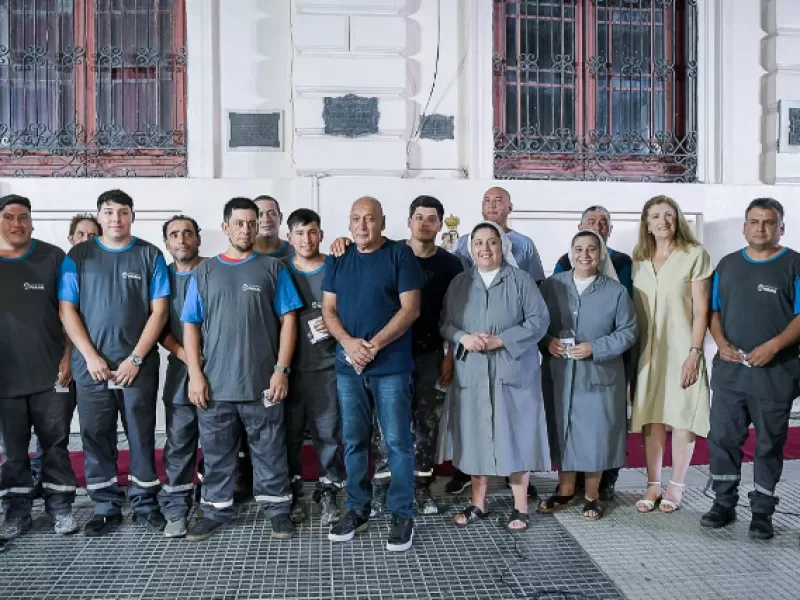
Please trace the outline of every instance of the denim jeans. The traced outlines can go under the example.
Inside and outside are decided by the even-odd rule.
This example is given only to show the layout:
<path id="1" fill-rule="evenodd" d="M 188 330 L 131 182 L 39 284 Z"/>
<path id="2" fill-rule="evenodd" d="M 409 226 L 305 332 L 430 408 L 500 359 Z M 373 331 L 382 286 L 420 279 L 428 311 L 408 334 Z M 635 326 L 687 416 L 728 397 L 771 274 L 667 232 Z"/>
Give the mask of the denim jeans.
<path id="1" fill-rule="evenodd" d="M 389 512 L 398 517 L 411 518 L 413 513 L 414 487 L 414 456 L 412 432 L 412 400 L 413 378 L 412 373 L 382 376 L 337 375 L 337 383 L 343 427 L 343 440 L 345 445 L 346 489 L 346 509 L 369 515 L 371 500 L 371 485 L 368 471 L 373 422 L 373 403 L 376 410 L 388 453 L 389 470 L 392 474 L 391 483 L 387 493 L 386 506 Z"/>

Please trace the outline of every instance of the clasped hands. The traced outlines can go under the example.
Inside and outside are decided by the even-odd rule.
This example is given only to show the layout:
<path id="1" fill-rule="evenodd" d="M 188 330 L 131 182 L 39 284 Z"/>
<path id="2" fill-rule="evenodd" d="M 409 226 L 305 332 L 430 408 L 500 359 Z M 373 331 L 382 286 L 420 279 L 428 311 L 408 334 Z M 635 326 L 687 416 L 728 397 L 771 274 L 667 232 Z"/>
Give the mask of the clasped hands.
<path id="1" fill-rule="evenodd" d="M 472 334 L 466 334 L 461 337 L 460 344 L 467 350 L 471 352 L 485 352 L 499 349 L 503 347 L 502 339 L 498 336 L 485 333 L 476 333 Z"/>

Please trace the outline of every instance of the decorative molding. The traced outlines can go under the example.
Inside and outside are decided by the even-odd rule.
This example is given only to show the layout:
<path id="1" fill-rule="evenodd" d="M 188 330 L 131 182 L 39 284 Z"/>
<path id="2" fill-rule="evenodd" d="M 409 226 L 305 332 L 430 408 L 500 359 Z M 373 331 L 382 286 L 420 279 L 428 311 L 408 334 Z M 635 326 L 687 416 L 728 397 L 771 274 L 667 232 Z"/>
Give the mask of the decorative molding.
<path id="1" fill-rule="evenodd" d="M 468 49 L 468 78 L 466 79 L 468 116 L 467 120 L 468 134 L 468 161 L 467 166 L 470 179 L 494 179 L 493 96 L 492 68 L 493 40 L 492 32 L 493 22 L 493 3 L 485 0 L 469 0 Z"/>

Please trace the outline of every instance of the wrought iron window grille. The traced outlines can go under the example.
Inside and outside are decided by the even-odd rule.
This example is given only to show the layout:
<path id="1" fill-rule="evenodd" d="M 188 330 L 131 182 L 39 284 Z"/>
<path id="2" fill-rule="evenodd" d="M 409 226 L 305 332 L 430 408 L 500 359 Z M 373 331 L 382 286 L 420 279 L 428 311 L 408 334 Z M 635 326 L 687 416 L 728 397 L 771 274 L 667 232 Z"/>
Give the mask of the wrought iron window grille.
<path id="1" fill-rule="evenodd" d="M 697 0 L 494 0 L 494 176 L 500 179 L 543 179 L 690 182 L 697 180 Z"/>

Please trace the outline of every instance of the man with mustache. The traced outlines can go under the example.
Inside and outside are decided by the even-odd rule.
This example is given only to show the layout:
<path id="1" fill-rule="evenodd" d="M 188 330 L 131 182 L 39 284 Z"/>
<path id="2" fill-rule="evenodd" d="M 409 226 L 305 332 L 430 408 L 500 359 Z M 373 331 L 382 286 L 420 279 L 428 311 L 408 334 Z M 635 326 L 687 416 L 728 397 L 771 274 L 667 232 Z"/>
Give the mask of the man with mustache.
<path id="1" fill-rule="evenodd" d="M 185 537 L 187 530 L 187 517 L 192 504 L 199 434 L 198 429 L 197 407 L 189 401 L 187 391 L 187 358 L 183 343 L 183 328 L 180 320 L 189 284 L 197 266 L 205 259 L 198 254 L 201 242 L 199 226 L 193 218 L 183 215 L 175 215 L 163 224 L 163 240 L 174 262 L 168 266 L 171 290 L 169 322 L 161 343 L 170 352 L 163 390 L 167 435 L 163 457 L 167 480 L 159 493 L 159 502 L 167 523 L 163 534 L 168 538 Z"/>
<path id="2" fill-rule="evenodd" d="M 225 253 L 201 262 L 191 280 L 182 313 L 184 344 L 189 373 L 188 398 L 197 407 L 200 439 L 204 455 L 204 477 L 202 491 L 203 518 L 189 528 L 186 539 L 196 541 L 207 539 L 232 520 L 238 452 L 243 428 L 251 453 L 255 499 L 271 522 L 273 538 L 292 538 L 294 526 L 289 516 L 292 496 L 288 472 L 283 402 L 288 393 L 288 377 L 296 340 L 296 311 L 302 304 L 287 268 L 280 260 L 255 252 L 255 241 L 258 225 L 258 207 L 251 199 L 235 197 L 224 206 L 222 228 L 230 242 Z"/>

